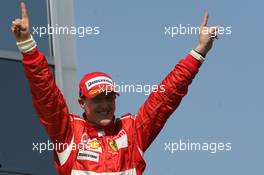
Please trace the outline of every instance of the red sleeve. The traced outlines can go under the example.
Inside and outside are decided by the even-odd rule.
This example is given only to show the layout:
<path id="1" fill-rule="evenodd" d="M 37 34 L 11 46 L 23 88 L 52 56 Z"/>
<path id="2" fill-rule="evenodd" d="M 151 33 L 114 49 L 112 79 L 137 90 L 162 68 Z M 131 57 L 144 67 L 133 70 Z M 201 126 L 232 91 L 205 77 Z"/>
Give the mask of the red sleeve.
<path id="1" fill-rule="evenodd" d="M 23 58 L 22 62 L 24 67 L 24 71 L 27 78 L 29 82 L 32 98 L 33 104 L 36 110 L 38 116 L 41 122 L 44 126 L 49 136 L 53 142 L 62 142 L 60 143 L 68 142 L 69 138 L 68 137 L 66 141 L 66 136 L 70 134 L 71 132 L 70 122 L 70 118 L 68 114 L 68 109 L 66 103 L 62 94 L 56 85 L 55 80 L 46 60 L 44 55 L 36 48 L 28 53 L 23 53 Z"/>
<path id="2" fill-rule="evenodd" d="M 138 143 L 139 146 L 143 152 L 147 149 L 163 127 L 166 121 L 179 105 L 182 99 L 187 93 L 188 87 L 197 73 L 201 63 L 189 54 L 186 58 L 182 59 L 175 67 L 165 78 L 161 83 L 157 92 L 152 92 L 148 98 L 142 106 L 136 116 L 135 121 L 135 125 L 137 133 Z"/>

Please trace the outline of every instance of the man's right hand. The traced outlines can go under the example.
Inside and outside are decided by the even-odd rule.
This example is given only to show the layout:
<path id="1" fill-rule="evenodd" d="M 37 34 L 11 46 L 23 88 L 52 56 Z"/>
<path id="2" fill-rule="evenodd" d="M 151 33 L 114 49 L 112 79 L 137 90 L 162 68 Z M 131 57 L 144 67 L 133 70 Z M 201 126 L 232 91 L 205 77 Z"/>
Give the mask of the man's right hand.
<path id="1" fill-rule="evenodd" d="M 19 19 L 20 18 L 15 19 L 12 23 L 11 30 L 15 37 L 17 42 L 22 42 L 29 39 L 31 34 L 30 33 L 29 24 L 29 20 L 25 3 L 23 2 L 21 2 L 21 11 L 22 15 L 20 16 L 23 18 Z"/>
<path id="2" fill-rule="evenodd" d="M 212 48 L 215 38 L 217 39 L 218 26 L 207 27 L 208 18 L 209 18 L 208 12 L 206 12 L 203 20 L 200 26 L 199 33 L 200 33 L 199 37 L 199 41 L 197 46 L 194 50 L 203 55 L 204 56 L 206 55 L 208 51 Z"/>

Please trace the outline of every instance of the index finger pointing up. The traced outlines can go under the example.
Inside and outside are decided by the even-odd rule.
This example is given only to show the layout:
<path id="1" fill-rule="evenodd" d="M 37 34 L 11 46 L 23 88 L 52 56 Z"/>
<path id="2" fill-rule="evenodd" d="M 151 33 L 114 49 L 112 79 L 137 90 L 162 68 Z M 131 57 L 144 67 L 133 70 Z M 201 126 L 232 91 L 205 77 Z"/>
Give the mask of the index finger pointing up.
<path id="1" fill-rule="evenodd" d="M 22 20 L 24 18 L 28 18 L 26 6 L 24 2 L 21 2 L 21 6 Z"/>
<path id="2" fill-rule="evenodd" d="M 208 12 L 206 10 L 204 17 L 204 18 L 201 24 L 201 27 L 205 27 L 207 24 L 209 16 Z"/>

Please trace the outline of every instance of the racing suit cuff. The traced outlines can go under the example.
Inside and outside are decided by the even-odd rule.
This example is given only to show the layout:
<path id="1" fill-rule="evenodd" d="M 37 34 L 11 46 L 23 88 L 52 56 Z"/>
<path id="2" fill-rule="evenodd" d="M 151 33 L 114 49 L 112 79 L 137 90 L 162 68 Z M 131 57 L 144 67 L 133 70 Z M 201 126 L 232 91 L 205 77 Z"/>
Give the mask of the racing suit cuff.
<path id="1" fill-rule="evenodd" d="M 31 37 L 27 40 L 20 42 L 16 42 L 17 45 L 19 50 L 23 53 L 25 53 L 29 52 L 37 47 L 37 45 L 32 35 L 29 36 Z"/>
<path id="2" fill-rule="evenodd" d="M 202 63 L 205 61 L 205 57 L 204 57 L 193 49 L 193 51 L 192 49 L 190 53 L 194 58 Z"/>

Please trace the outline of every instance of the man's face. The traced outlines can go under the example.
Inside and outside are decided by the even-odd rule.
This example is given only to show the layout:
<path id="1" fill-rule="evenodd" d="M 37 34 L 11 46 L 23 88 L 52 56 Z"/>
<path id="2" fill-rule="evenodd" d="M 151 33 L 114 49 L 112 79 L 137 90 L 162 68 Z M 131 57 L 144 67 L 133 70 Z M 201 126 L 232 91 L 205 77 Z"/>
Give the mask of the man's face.
<path id="1" fill-rule="evenodd" d="M 107 126 L 111 122 L 115 112 L 115 104 L 116 94 L 113 92 L 109 93 L 102 93 L 91 99 L 87 98 L 88 97 L 83 97 L 79 99 L 79 102 L 81 106 L 84 110 L 88 120 L 90 123 L 101 126 Z"/>

